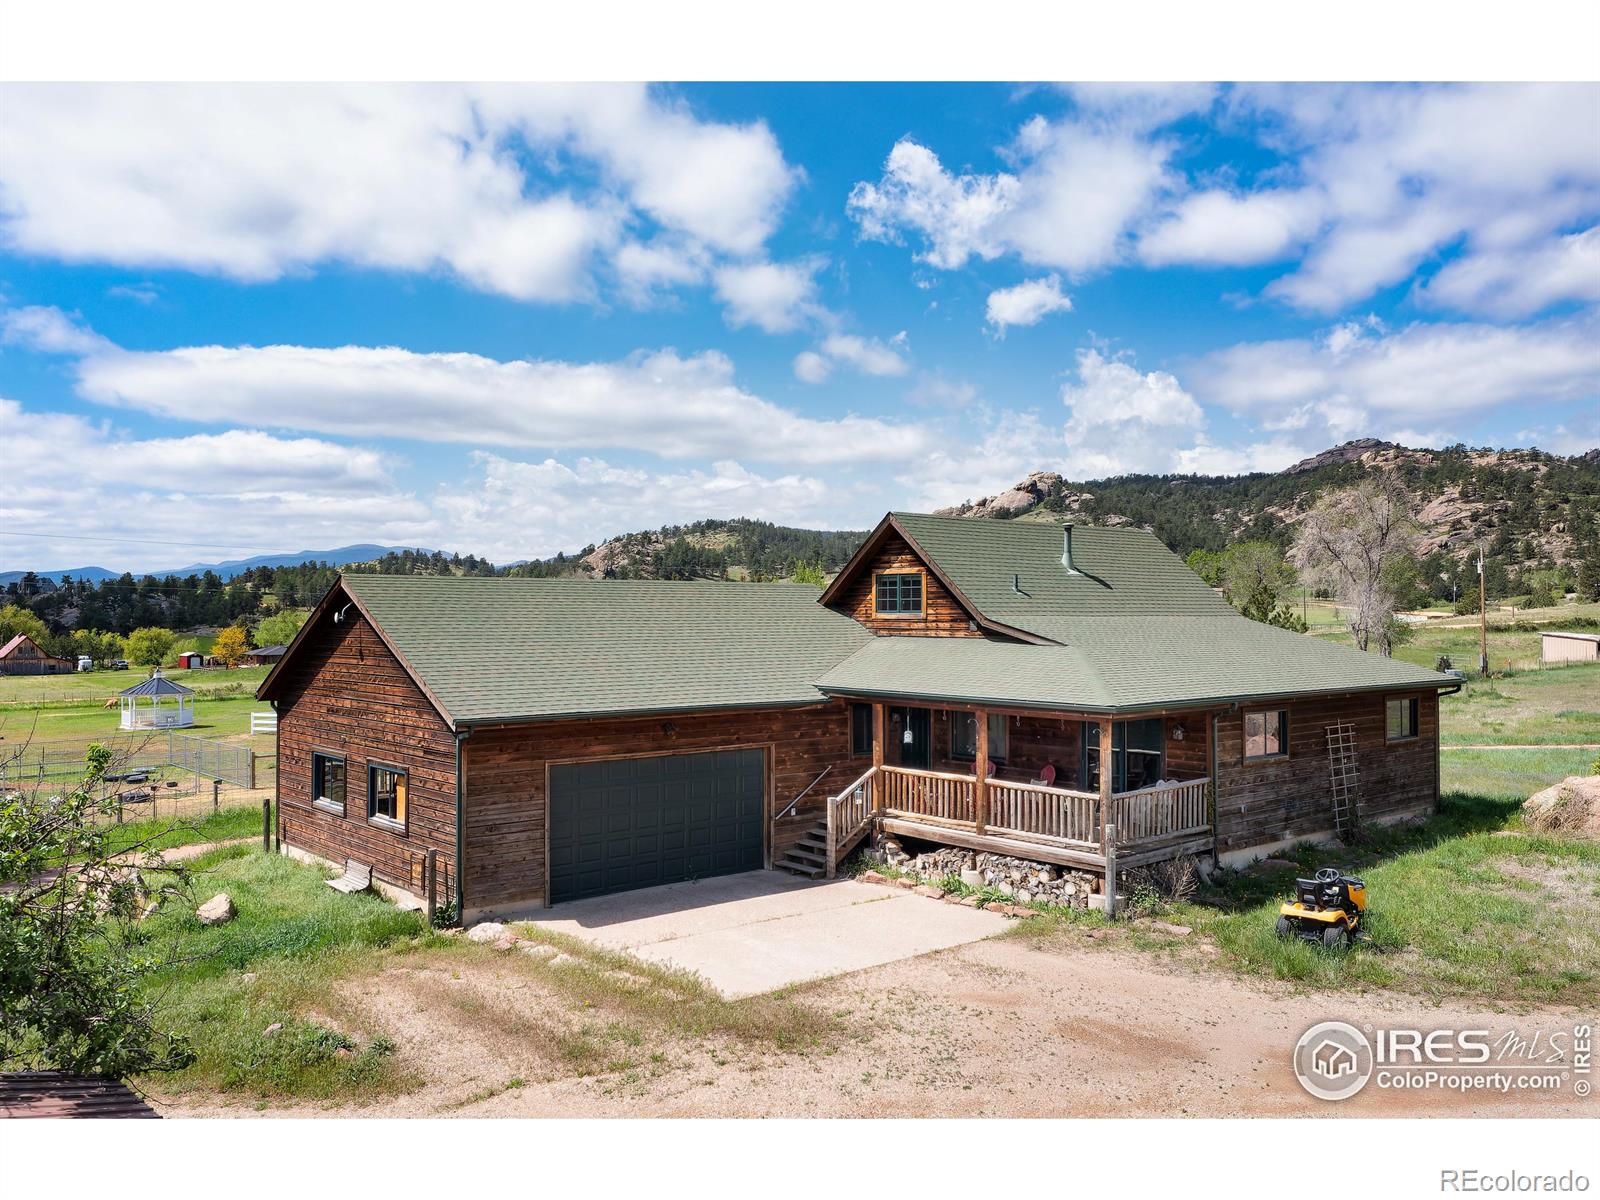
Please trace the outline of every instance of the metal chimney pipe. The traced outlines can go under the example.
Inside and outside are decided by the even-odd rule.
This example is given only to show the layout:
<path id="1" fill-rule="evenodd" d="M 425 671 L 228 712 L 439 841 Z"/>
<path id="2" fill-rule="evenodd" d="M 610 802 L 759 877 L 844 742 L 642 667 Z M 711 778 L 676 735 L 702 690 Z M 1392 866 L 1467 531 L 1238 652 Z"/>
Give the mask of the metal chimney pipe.
<path id="1" fill-rule="evenodd" d="M 1072 543 L 1073 523 L 1068 522 L 1063 524 L 1063 548 L 1062 563 L 1069 573 L 1077 574 L 1073 561 Z"/>

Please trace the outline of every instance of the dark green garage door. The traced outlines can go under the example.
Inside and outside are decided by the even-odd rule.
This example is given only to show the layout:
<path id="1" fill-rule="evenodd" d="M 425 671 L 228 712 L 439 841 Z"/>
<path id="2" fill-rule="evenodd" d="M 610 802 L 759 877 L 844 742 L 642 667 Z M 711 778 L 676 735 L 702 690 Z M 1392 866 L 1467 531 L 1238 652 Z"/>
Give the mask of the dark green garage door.
<path id="1" fill-rule="evenodd" d="M 763 753 L 759 749 L 562 764 L 552 766 L 549 855 L 552 903 L 625 890 L 762 868 L 763 864 Z"/>

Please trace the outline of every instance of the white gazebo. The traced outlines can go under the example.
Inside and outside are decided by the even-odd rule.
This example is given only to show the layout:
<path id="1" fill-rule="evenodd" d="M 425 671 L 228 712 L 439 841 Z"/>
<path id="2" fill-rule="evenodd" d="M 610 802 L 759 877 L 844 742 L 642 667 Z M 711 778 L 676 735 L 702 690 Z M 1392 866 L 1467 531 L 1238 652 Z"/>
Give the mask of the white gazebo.
<path id="1" fill-rule="evenodd" d="M 121 692 L 120 697 L 121 716 L 120 727 L 124 730 L 186 727 L 194 724 L 193 690 L 166 679 L 157 668 L 149 678 Z"/>

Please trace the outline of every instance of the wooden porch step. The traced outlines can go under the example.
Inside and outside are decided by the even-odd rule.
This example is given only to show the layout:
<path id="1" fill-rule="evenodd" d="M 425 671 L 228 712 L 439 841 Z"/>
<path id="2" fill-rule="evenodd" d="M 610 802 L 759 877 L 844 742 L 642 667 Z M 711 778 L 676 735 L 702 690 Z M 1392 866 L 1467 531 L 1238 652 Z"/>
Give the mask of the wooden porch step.
<path id="1" fill-rule="evenodd" d="M 808 863 L 785 856 L 774 863 L 775 867 L 790 873 L 814 879 L 820 878 L 825 875 L 825 868 L 821 865 Z"/>
<path id="2" fill-rule="evenodd" d="M 813 879 L 825 876 L 827 867 L 826 851 L 827 847 L 826 821 L 818 822 L 804 832 L 798 840 L 779 857 L 774 860 L 773 867 Z"/>

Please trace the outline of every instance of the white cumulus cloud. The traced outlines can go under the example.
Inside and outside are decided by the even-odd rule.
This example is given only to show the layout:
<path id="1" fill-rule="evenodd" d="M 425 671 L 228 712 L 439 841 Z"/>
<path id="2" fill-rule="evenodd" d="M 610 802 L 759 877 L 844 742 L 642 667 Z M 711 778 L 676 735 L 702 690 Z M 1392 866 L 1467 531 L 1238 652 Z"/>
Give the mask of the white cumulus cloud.
<path id="1" fill-rule="evenodd" d="M 264 282 L 333 263 L 388 270 L 449 272 L 473 287 L 529 301 L 566 301 L 591 296 L 612 254 L 635 244 L 626 231 L 650 226 L 689 246 L 741 259 L 761 252 L 798 177 L 767 126 L 702 121 L 685 105 L 641 86 L 477 85 L 71 85 L 8 85 L 3 91 L 6 152 L 0 159 L 0 240 L 16 251 L 71 261 L 186 270 Z M 632 251 L 615 269 L 636 278 L 647 265 Z"/>
<path id="2" fill-rule="evenodd" d="M 1486 412 L 1498 406 L 1594 401 L 1600 397 L 1600 332 L 1592 315 L 1519 326 L 1495 326 L 1476 323 L 1417 323 L 1392 333 L 1372 321 L 1339 325 L 1320 337 L 1239 344 L 1200 358 L 1187 373 L 1201 399 L 1253 417 L 1268 429 L 1324 429 L 1332 436 L 1351 436 L 1377 422 L 1428 423 Z"/>
<path id="3" fill-rule="evenodd" d="M 430 519 L 426 506 L 395 483 L 393 463 L 378 450 L 308 438 L 279 438 L 251 428 L 161 438 L 134 438 L 74 414 L 32 411 L 12 400 L 0 399 L 0 423 L 8 450 L 7 485 L 0 497 L 0 551 L 8 564 L 34 566 L 91 559 L 113 567 L 170 564 L 205 556 L 195 548 L 152 547 L 148 541 L 220 541 L 220 550 L 321 548 L 365 540 L 408 542 Z M 35 533 L 65 535 L 65 541 Z"/>
<path id="4" fill-rule="evenodd" d="M 1026 262 L 1079 274 L 1109 266 L 1121 256 L 1123 235 L 1170 182 L 1166 164 L 1172 146 L 1125 126 L 1036 117 L 1022 128 L 1007 154 L 1019 164 L 1014 172 L 951 174 L 931 149 L 907 138 L 891 149 L 880 181 L 856 183 L 847 204 L 864 238 L 896 242 L 910 232 L 922 241 L 916 257 L 938 268 L 960 268 L 972 257 L 989 260 L 1011 252 Z"/>
<path id="5" fill-rule="evenodd" d="M 732 461 L 717 461 L 708 467 L 666 472 L 585 457 L 569 464 L 553 459 L 527 463 L 487 452 L 473 455 L 477 475 L 461 486 L 444 489 L 437 500 L 438 520 L 453 541 L 501 561 L 549 555 L 651 525 L 743 516 L 810 527 L 862 527 L 877 515 L 857 499 L 858 489 L 801 474 L 763 475 Z"/>
<path id="6" fill-rule="evenodd" d="M 727 322 L 736 328 L 753 325 L 771 334 L 795 331 L 821 313 L 816 301 L 815 275 L 822 265 L 819 259 L 807 259 L 789 263 L 758 262 L 727 265 L 715 273 L 715 295 L 723 303 Z"/>
<path id="7" fill-rule="evenodd" d="M 78 393 L 91 401 L 184 421 L 254 425 L 364 438 L 375 429 L 415 440 L 483 445 L 629 449 L 678 458 L 750 457 L 810 464 L 913 458 L 927 446 L 927 430 L 860 416 L 818 420 L 774 404 L 738 387 L 732 361 L 716 351 L 684 356 L 670 349 L 642 352 L 620 361 L 499 360 L 469 353 L 419 353 L 395 347 L 205 346 L 137 352 L 114 347 L 61 317 L 47 319 L 36 310 L 16 310 L 29 314 L 21 324 L 60 351 L 81 354 L 75 365 Z"/>
<path id="8" fill-rule="evenodd" d="M 1071 299 L 1062 292 L 1059 276 L 1051 275 L 1038 279 L 1026 281 L 1012 287 L 991 292 L 987 298 L 986 320 L 1002 334 L 1009 326 L 1033 326 L 1052 313 L 1072 310 Z"/>
<path id="9" fill-rule="evenodd" d="M 908 343 L 908 334 L 902 330 L 887 341 L 850 334 L 834 333 L 824 338 L 815 350 L 802 351 L 794 360 L 794 370 L 797 377 L 807 383 L 821 383 L 828 379 L 836 366 L 844 366 L 864 375 L 879 377 L 903 376 L 911 367 L 905 353 Z"/>

